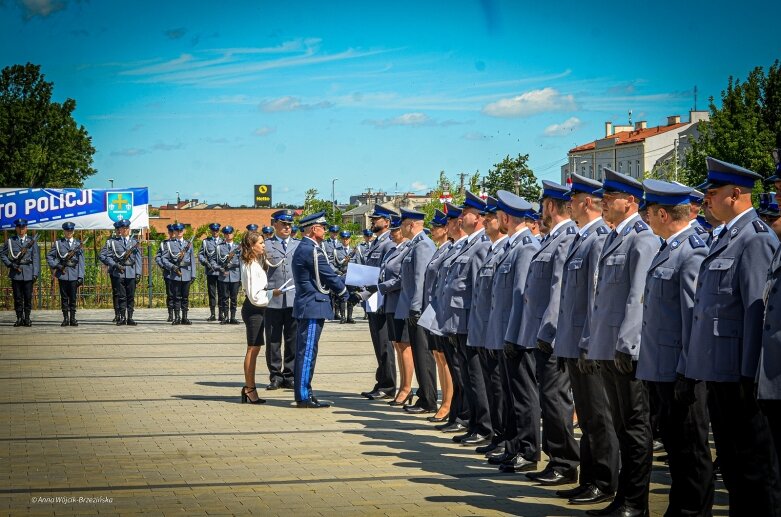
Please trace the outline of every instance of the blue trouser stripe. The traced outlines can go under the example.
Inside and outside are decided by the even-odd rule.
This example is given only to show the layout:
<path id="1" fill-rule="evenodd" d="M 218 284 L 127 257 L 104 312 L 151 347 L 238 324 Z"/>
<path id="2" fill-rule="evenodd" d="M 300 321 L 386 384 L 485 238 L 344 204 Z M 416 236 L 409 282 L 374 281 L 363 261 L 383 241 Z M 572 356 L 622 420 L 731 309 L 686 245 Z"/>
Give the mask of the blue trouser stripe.
<path id="1" fill-rule="evenodd" d="M 299 400 L 306 400 L 310 397 L 309 388 L 311 380 L 311 365 L 314 348 L 316 333 L 316 319 L 308 319 L 306 326 L 306 339 L 304 347 L 303 363 L 300 370 L 301 374 L 298 380 Z"/>

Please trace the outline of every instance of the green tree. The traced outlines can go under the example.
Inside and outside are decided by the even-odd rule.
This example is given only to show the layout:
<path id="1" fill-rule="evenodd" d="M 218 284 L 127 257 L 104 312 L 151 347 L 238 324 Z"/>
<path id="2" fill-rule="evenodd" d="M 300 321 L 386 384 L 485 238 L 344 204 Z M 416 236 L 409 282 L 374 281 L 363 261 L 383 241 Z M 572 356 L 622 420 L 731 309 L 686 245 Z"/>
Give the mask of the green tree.
<path id="1" fill-rule="evenodd" d="M 310 188 L 305 193 L 304 207 L 302 215 L 307 215 L 321 211 L 325 211 L 325 216 L 329 224 L 343 226 L 342 221 L 342 211 L 337 208 L 335 210 L 333 204 L 330 200 L 326 200 L 317 198 L 318 192 L 316 188 Z"/>
<path id="2" fill-rule="evenodd" d="M 507 190 L 511 192 L 515 192 L 529 202 L 534 202 L 538 200 L 541 194 L 541 190 L 536 177 L 528 165 L 529 154 L 524 155 L 518 154 L 517 158 L 512 158 L 508 155 L 500 162 L 494 165 L 489 171 L 484 183 L 486 190 L 490 195 L 494 195 L 499 190 Z"/>
<path id="3" fill-rule="evenodd" d="M 85 128 L 78 125 L 72 116 L 77 103 L 72 99 L 66 99 L 63 103 L 51 102 L 53 83 L 45 81 L 39 66 L 28 63 L 24 65 L 14 65 L 4 68 L 0 73 L 0 184 L 5 186 L 26 187 L 81 187 L 85 179 L 97 172 L 92 166 L 95 149 Z"/>

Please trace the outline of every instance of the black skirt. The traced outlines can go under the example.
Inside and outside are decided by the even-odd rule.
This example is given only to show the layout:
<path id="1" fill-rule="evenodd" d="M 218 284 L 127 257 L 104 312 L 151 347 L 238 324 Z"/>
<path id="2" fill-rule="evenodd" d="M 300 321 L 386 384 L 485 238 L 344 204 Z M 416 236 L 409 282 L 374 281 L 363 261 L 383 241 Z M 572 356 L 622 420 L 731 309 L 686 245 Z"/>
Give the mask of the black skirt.
<path id="1" fill-rule="evenodd" d="M 394 314 L 386 313 L 386 317 L 388 333 L 388 336 L 391 341 L 409 343 L 410 341 L 406 323 L 406 320 L 394 318 Z"/>
<path id="2" fill-rule="evenodd" d="M 264 321 L 265 307 L 260 307 L 253 305 L 246 297 L 241 310 L 242 318 L 246 326 L 247 346 L 262 346 L 265 344 L 264 337 Z"/>

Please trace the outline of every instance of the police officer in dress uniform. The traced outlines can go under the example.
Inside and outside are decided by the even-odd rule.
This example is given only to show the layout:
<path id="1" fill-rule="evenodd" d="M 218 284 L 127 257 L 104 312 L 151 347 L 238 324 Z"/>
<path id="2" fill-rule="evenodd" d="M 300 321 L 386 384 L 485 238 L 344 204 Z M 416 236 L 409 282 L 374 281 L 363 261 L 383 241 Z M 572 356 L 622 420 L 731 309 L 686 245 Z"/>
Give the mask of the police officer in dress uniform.
<path id="1" fill-rule="evenodd" d="M 79 326 L 76 319 L 77 293 L 78 287 L 83 284 L 85 272 L 85 265 L 83 251 L 80 240 L 74 238 L 75 223 L 66 221 L 62 226 L 65 236 L 56 241 L 47 255 L 47 262 L 53 274 L 58 280 L 63 318 L 62 326 Z"/>
<path id="2" fill-rule="evenodd" d="M 258 226 L 257 224 L 251 223 L 247 225 L 245 227 L 247 231 L 257 231 L 259 227 Z"/>
<path id="3" fill-rule="evenodd" d="M 326 221 L 324 212 L 317 212 L 301 219 L 299 223 L 305 232 L 305 238 L 300 242 L 293 255 L 292 268 L 296 292 L 293 314 L 297 321 L 296 360 L 295 364 L 294 389 L 296 404 L 298 408 L 316 408 L 331 407 L 328 403 L 318 401 L 312 391 L 311 385 L 317 357 L 318 343 L 325 319 L 333 317 L 329 291 L 336 292 L 339 297 L 346 299 L 350 296 L 344 284 L 329 264 L 320 245 L 324 237 Z"/>
<path id="4" fill-rule="evenodd" d="M 155 262 L 161 270 L 165 285 L 166 293 L 166 305 L 168 312 L 168 317 L 167 322 L 173 322 L 173 295 L 169 278 L 166 270 L 162 262 L 163 249 L 162 242 L 167 242 L 162 240 L 161 244 L 156 253 Z M 167 224 L 168 237 L 167 241 L 174 239 L 174 224 Z M 215 283 L 215 294 L 216 292 L 216 281 Z"/>
<path id="5" fill-rule="evenodd" d="M 615 225 L 615 229 L 608 235 L 599 260 L 594 306 L 584 329 L 581 347 L 587 350 L 587 358 L 598 362 L 609 402 L 614 428 L 619 441 L 620 465 L 617 493 L 613 502 L 604 509 L 587 511 L 588 515 L 612 515 L 641 516 L 647 513 L 652 454 L 652 440 L 648 394 L 643 382 L 635 377 L 641 338 L 642 316 L 642 298 L 645 286 L 645 274 L 661 243 L 638 214 L 639 200 L 643 198 L 642 184 L 630 177 L 606 168 L 603 186 L 603 216 L 606 222 Z"/>
<path id="6" fill-rule="evenodd" d="M 118 236 L 108 240 L 99 255 L 99 260 L 109 268 L 109 273 L 112 278 L 112 287 L 115 291 L 117 302 L 117 325 L 125 325 L 136 326 L 133 317 L 136 285 L 142 274 L 142 259 L 137 239 L 130 235 L 130 221 L 125 219 L 117 222 Z"/>
<path id="7" fill-rule="evenodd" d="M 370 229 L 364 229 L 362 232 L 363 241 L 358 244 L 355 259 L 356 257 L 356 263 L 361 264 L 366 264 L 367 252 L 372 242 L 374 235 Z"/>
<path id="8" fill-rule="evenodd" d="M 240 245 L 234 242 L 234 230 L 232 226 L 227 225 L 221 229 L 224 236 L 223 242 L 216 246 L 216 250 L 210 262 L 211 269 L 218 271 L 218 286 L 221 318 L 221 324 L 238 324 L 239 322 L 236 318 L 238 292 L 241 286 L 240 258 L 241 252 Z"/>
<path id="9" fill-rule="evenodd" d="M 388 336 L 387 323 L 384 312 L 379 311 L 368 315 L 370 333 L 378 366 L 375 373 L 375 386 L 369 391 L 361 392 L 361 395 L 371 400 L 395 397 L 396 389 L 396 363 L 394 347 Z M 389 228 L 391 215 L 398 215 L 380 205 L 376 205 L 369 217 L 372 222 L 372 231 L 376 237 L 367 251 L 366 258 L 366 265 L 379 268 L 385 256 L 395 245 L 390 239 L 390 233 Z"/>
<path id="10" fill-rule="evenodd" d="M 172 288 L 174 307 L 174 318 L 173 325 L 190 325 L 192 321 L 188 319 L 190 285 L 196 279 L 196 272 L 194 252 L 191 241 L 187 241 L 183 238 L 184 226 L 181 222 L 174 225 L 175 239 L 162 243 L 163 251 L 161 262 L 167 271 Z"/>
<path id="11" fill-rule="evenodd" d="M 114 310 L 114 317 L 111 323 L 115 323 L 119 321 L 118 296 L 119 289 L 117 285 L 119 278 L 108 275 L 111 283 L 112 295 L 112 306 Z M 102 250 L 100 251 L 98 257 L 103 251 L 103 249 L 108 250 L 105 252 L 110 253 L 110 242 L 119 238 L 119 231 L 121 220 L 113 223 L 114 231 L 107 239 Z M 169 230 L 169 239 L 173 232 Z"/>
<path id="12" fill-rule="evenodd" d="M 215 255 L 217 247 L 224 241 L 219 237 L 220 223 L 210 223 L 209 228 L 211 235 L 203 240 L 198 256 L 198 261 L 204 266 L 206 276 L 210 315 L 207 321 L 216 321 L 215 311 L 218 301 L 218 279 L 220 275 L 219 270 L 212 269 L 211 262 Z M 169 318 L 172 318 L 173 306 L 169 306 Z M 220 316 L 219 321 L 223 321 L 223 314 L 220 309 Z"/>
<path id="13" fill-rule="evenodd" d="M 31 327 L 32 296 L 34 283 L 40 274 L 40 256 L 36 238 L 31 238 L 27 233 L 28 220 L 20 218 L 14 221 L 15 234 L 7 240 L 0 254 L 0 259 L 9 269 L 9 276 L 12 284 L 14 307 L 17 317 L 14 327 L 24 326 Z"/>
<path id="14" fill-rule="evenodd" d="M 270 226 L 263 226 L 261 230 L 262 236 L 263 234 L 264 239 L 270 239 L 274 234 L 274 228 Z"/>
<path id="15" fill-rule="evenodd" d="M 579 229 L 567 253 L 562 271 L 559 316 L 553 348 L 556 358 L 565 360 L 581 434 L 579 446 L 580 456 L 580 473 L 578 485 L 574 488 L 556 491 L 558 496 L 569 499 L 570 504 L 595 504 L 612 499 L 616 489 L 618 469 L 618 444 L 609 409 L 603 381 L 594 361 L 587 360 L 585 350 L 580 348 L 585 324 L 593 308 L 598 264 L 604 242 L 611 230 L 602 218 L 601 182 L 573 173 L 570 194 L 571 217 L 577 222 Z"/>
<path id="16" fill-rule="evenodd" d="M 691 335 L 686 362 L 686 378 L 706 381 L 709 400 L 709 413 L 724 482 L 729 493 L 730 515 L 781 515 L 781 485 L 775 449 L 767 419 L 758 406 L 755 390 L 763 331 L 764 293 L 767 283 L 767 272 L 779 243 L 777 238 L 760 219 L 752 205 L 751 192 L 760 175 L 741 167 L 708 157 L 706 158 L 708 174 L 706 182 L 698 188 L 706 192 L 706 201 L 716 218 L 727 222 L 701 265 L 698 278 Z"/>
<path id="17" fill-rule="evenodd" d="M 289 290 L 271 299 L 265 313 L 266 360 L 270 383 L 266 389 L 273 390 L 283 388 L 293 389 L 296 351 L 297 320 L 292 316 L 296 290 Z M 289 287 L 293 281 L 291 262 L 294 253 L 300 241 L 292 235 L 293 210 L 282 209 L 273 213 L 271 217 L 275 232 L 275 236 L 265 242 L 268 289 L 277 289 L 282 287 L 287 283 Z"/>
<path id="18" fill-rule="evenodd" d="M 349 262 L 358 262 L 357 256 L 359 252 L 359 246 L 353 246 L 351 242 L 352 232 L 343 229 L 339 234 L 340 238 L 340 242 L 335 251 L 336 258 L 335 268 L 344 281 L 346 275 Z M 339 301 L 340 324 L 354 324 L 355 322 L 352 317 L 354 304 L 343 301 Z"/>
<path id="19" fill-rule="evenodd" d="M 637 368 L 637 378 L 646 381 L 649 389 L 656 392 L 662 421 L 661 439 L 668 454 L 670 473 L 672 479 L 666 515 L 711 515 L 714 493 L 714 472 L 708 440 L 707 396 L 704 383 L 695 383 L 681 379 L 676 390 L 676 378 L 685 373 L 687 356 L 682 352 L 687 349 L 690 335 L 697 278 L 701 264 L 709 250 L 696 228 L 690 225 L 690 187 L 650 179 L 643 182 L 650 226 L 653 232 L 664 240 L 647 273 L 644 295 L 641 345 Z"/>
<path id="20" fill-rule="evenodd" d="M 532 259 L 525 285 L 523 311 L 518 344 L 525 348 L 537 348 L 534 352 L 543 425 L 542 436 L 542 450 L 549 456 L 549 463 L 542 472 L 525 474 L 531 479 L 543 485 L 569 484 L 577 480 L 577 468 L 579 461 L 579 450 L 574 437 L 572 417 L 573 407 L 565 361 L 553 356 L 553 344 L 556 337 L 559 313 L 562 273 L 567 254 L 577 232 L 576 224 L 569 217 L 569 189 L 555 182 L 544 180 L 541 203 L 542 221 L 548 232 Z"/>

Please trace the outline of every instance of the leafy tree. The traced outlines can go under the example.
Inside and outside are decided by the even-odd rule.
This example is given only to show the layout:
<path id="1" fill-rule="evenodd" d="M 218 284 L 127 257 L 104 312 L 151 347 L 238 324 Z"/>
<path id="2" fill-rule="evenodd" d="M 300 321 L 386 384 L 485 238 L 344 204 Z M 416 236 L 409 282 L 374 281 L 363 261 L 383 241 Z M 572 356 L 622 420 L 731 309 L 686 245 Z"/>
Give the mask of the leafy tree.
<path id="1" fill-rule="evenodd" d="M 318 192 L 316 188 L 310 188 L 305 193 L 304 207 L 302 215 L 304 216 L 321 211 L 325 211 L 325 216 L 329 224 L 335 224 L 340 226 L 344 226 L 342 222 L 342 211 L 337 208 L 335 210 L 333 204 L 330 200 L 326 200 L 317 198 Z"/>
<path id="2" fill-rule="evenodd" d="M 62 103 L 51 102 L 53 83 L 45 81 L 39 66 L 28 63 L 24 65 L 14 65 L 4 68 L 0 73 L 0 184 L 7 186 L 26 187 L 81 187 L 85 179 L 97 172 L 92 166 L 95 149 L 85 128 L 76 124 L 72 116 L 77 103 L 72 99 L 67 99 Z"/>
<path id="3" fill-rule="evenodd" d="M 539 199 L 541 192 L 537 179 L 533 172 L 528 165 L 529 154 L 524 155 L 518 154 L 517 158 L 512 158 L 508 155 L 500 162 L 488 171 L 488 175 L 485 180 L 485 185 L 486 191 L 493 196 L 498 190 L 507 190 L 511 192 L 515 192 L 529 202 L 534 202 Z"/>

